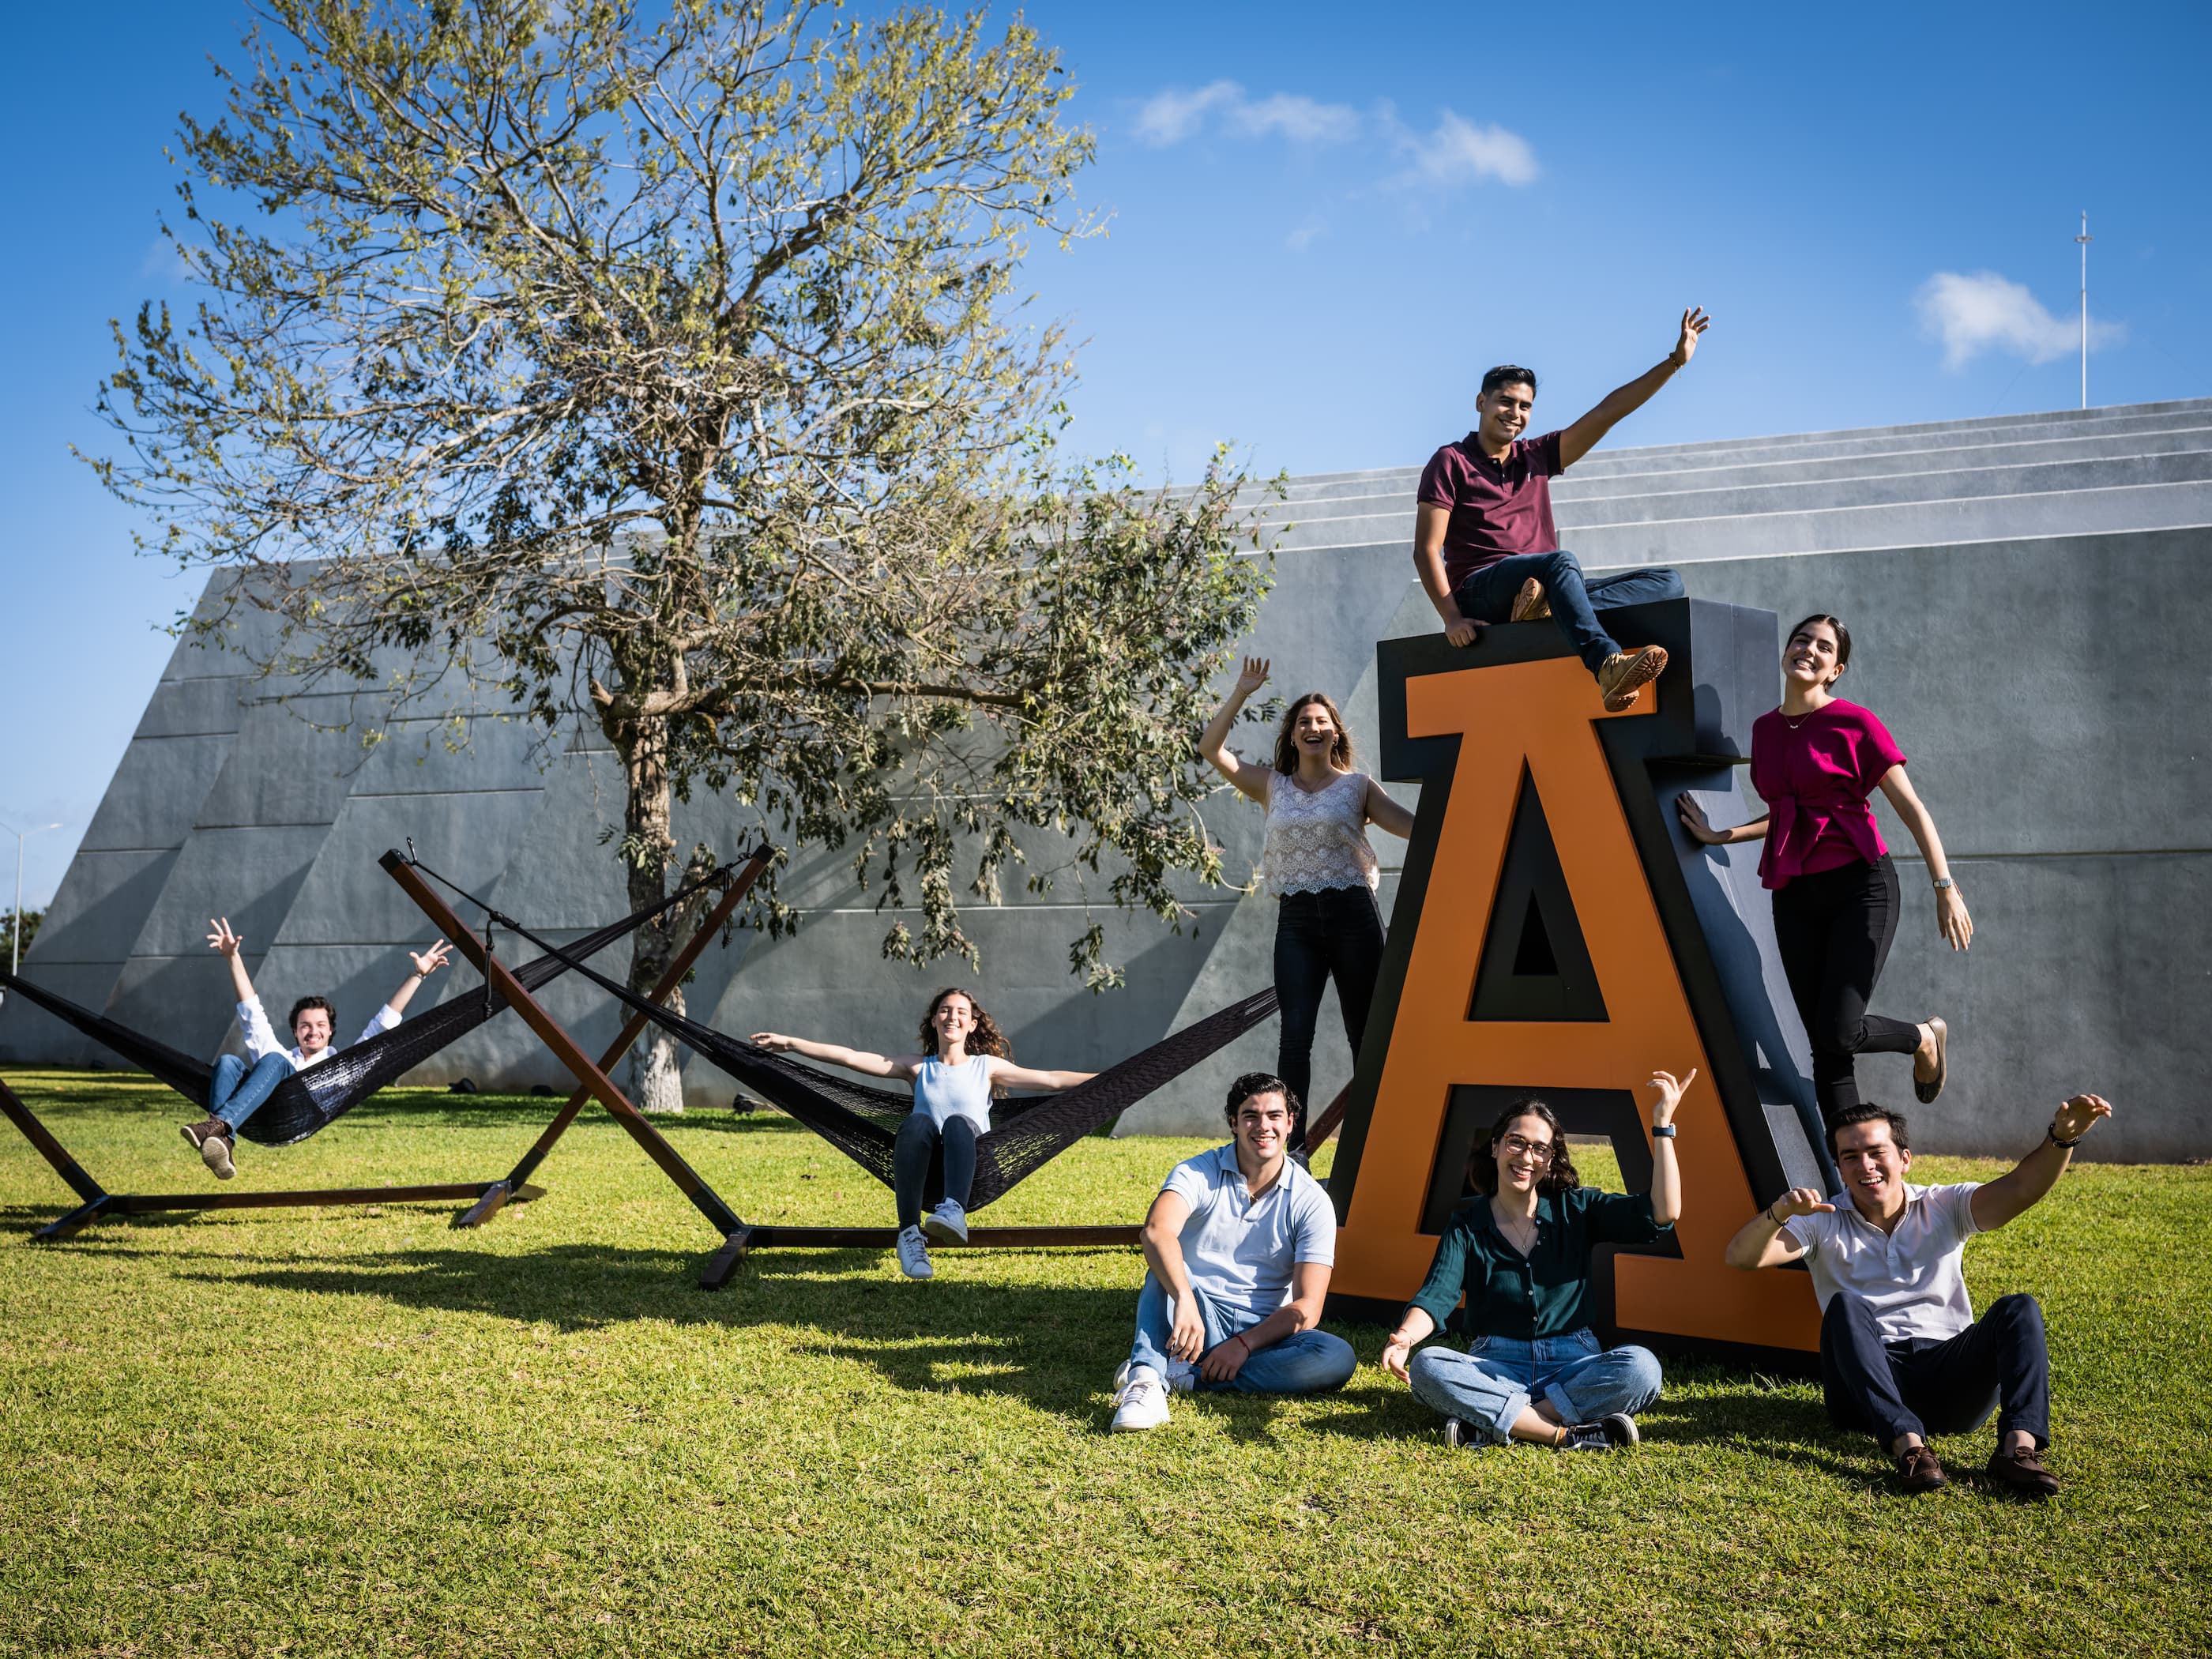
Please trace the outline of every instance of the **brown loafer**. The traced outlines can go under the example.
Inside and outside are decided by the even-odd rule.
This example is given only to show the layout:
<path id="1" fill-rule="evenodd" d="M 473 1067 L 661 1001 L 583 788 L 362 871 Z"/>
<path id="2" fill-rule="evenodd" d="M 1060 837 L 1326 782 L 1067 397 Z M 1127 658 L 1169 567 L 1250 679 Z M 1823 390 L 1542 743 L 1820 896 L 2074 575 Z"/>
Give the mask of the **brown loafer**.
<path id="1" fill-rule="evenodd" d="M 1540 580 L 1531 577 L 1522 584 L 1510 608 L 1509 617 L 1510 623 L 1544 620 L 1551 617 L 1552 613 L 1543 585 Z"/>
<path id="2" fill-rule="evenodd" d="M 1941 1017 L 1932 1017 L 1928 1023 L 1934 1036 L 1936 1053 L 1935 1073 L 1932 1079 L 1923 1082 L 1916 1077 L 1913 1086 L 1916 1097 L 1921 1103 L 1932 1103 L 1942 1093 L 1947 1079 L 1948 1060 L 1948 1024 Z"/>
<path id="3" fill-rule="evenodd" d="M 1611 712 L 1622 712 L 1634 705 L 1642 687 L 1657 678 L 1668 665 L 1668 654 L 1663 647 L 1653 644 L 1629 653 L 1617 653 L 1606 659 L 1597 670 L 1596 678 L 1605 708 Z"/>
<path id="4" fill-rule="evenodd" d="M 1932 1448 L 1923 1444 L 1911 1448 L 1895 1459 L 1903 1488 L 1909 1493 L 1920 1493 L 1941 1488 L 1948 1484 L 1948 1479 Z"/>
<path id="5" fill-rule="evenodd" d="M 2042 1462 L 2039 1453 L 2030 1448 L 1999 1450 L 1992 1455 L 1985 1468 L 1990 1479 L 2020 1498 L 2039 1500 L 2057 1495 L 2060 1483 Z"/>

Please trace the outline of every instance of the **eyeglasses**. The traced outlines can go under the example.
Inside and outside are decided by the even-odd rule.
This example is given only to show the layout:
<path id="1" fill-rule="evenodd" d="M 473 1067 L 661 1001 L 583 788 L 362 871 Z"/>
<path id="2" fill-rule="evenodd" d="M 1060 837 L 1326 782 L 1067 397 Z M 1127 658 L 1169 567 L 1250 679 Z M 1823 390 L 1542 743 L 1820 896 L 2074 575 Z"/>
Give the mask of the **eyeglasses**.
<path id="1" fill-rule="evenodd" d="M 1504 1137 L 1499 1145 L 1509 1156 L 1529 1155 L 1547 1160 L 1552 1157 L 1553 1150 L 1552 1143 L 1530 1141 L 1516 1133 L 1510 1133 Z"/>

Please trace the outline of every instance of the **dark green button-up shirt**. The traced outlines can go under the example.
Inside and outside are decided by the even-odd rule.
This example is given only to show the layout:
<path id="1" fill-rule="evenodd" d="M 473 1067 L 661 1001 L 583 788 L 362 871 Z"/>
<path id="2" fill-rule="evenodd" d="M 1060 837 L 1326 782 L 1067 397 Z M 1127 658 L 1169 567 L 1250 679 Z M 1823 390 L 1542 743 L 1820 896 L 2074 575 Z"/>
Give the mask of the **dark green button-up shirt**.
<path id="1" fill-rule="evenodd" d="M 1439 1243 L 1430 1273 L 1410 1305 L 1425 1310 L 1441 1330 L 1464 1294 L 1467 1304 L 1465 1328 L 1469 1334 L 1534 1340 L 1565 1335 L 1589 1325 L 1589 1259 L 1595 1244 L 1644 1244 L 1672 1231 L 1655 1221 L 1649 1196 L 1612 1194 L 1579 1187 L 1540 1197 L 1537 1206 L 1537 1238 L 1529 1255 L 1524 1257 L 1498 1231 L 1488 1196 L 1474 1196 L 1457 1208 Z"/>

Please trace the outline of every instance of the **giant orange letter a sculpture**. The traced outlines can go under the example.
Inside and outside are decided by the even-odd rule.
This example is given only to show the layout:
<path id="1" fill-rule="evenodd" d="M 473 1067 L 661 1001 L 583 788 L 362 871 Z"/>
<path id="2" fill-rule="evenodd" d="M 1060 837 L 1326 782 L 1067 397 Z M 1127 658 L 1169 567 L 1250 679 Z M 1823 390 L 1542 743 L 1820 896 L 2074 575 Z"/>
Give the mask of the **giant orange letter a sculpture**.
<path id="1" fill-rule="evenodd" d="M 1819 1316 L 1807 1274 L 1729 1269 L 1723 1246 L 1756 1207 L 1790 1185 L 1823 1182 L 1802 1037 L 1782 981 L 1753 848 L 1708 854 L 1680 836 L 1670 802 L 1681 789 L 1730 794 L 1753 717 L 1773 702 L 1776 618 L 1767 612 L 1683 599 L 1607 614 L 1623 642 L 1665 644 L 1670 667 L 1626 714 L 1606 713 L 1589 673 L 1550 626 L 1498 627 L 1464 651 L 1434 635 L 1378 646 L 1383 776 L 1423 783 L 1417 819 L 1330 1187 L 1342 1225 L 1333 1285 L 1341 1310 L 1390 1316 L 1423 1278 L 1450 1210 L 1465 1194 L 1468 1158 L 1503 1107 L 1530 1093 L 1547 1099 L 1572 1133 L 1608 1135 L 1632 1190 L 1651 1167 L 1645 1080 L 1655 1067 L 1698 1073 L 1676 1118 L 1686 1210 L 1665 1252 L 1611 1258 L 1609 1328 L 1622 1339 L 1774 1357 L 1816 1350 Z"/>

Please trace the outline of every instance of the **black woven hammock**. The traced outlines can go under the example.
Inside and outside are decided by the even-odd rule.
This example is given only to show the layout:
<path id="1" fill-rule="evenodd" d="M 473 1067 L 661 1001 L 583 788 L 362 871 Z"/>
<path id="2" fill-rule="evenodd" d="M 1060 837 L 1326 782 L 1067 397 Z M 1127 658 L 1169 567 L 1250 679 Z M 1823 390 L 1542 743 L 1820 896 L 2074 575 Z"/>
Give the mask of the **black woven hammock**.
<path id="1" fill-rule="evenodd" d="M 1122 1111 L 1186 1072 L 1276 1012 L 1277 994 L 1272 986 L 1182 1029 L 1070 1090 L 1053 1094 L 1008 1097 L 993 1104 L 994 1127 L 977 1140 L 977 1170 L 966 1208 L 981 1209 L 1076 1141 L 1107 1126 Z M 850 1080 L 801 1065 L 665 1008 L 589 967 L 504 916 L 501 921 L 664 1029 L 839 1150 L 887 1187 L 892 1184 L 896 1131 L 914 1109 L 910 1096 Z M 941 1168 L 933 1164 L 926 1203 L 941 1197 Z"/>
<path id="2" fill-rule="evenodd" d="M 284 1080 L 238 1132 L 247 1139 L 267 1146 L 288 1145 L 304 1139 L 448 1045 L 483 1024 L 507 1005 L 486 984 L 478 994 L 453 997 L 373 1037 L 343 1048 Z M 205 1109 L 212 1084 L 213 1066 L 2 969 L 0 984 L 61 1019 Z M 667 909 L 727 875 L 723 869 L 683 890 L 661 902 L 587 934 L 561 951 L 544 955 L 514 969 L 515 977 L 532 993 Z"/>

